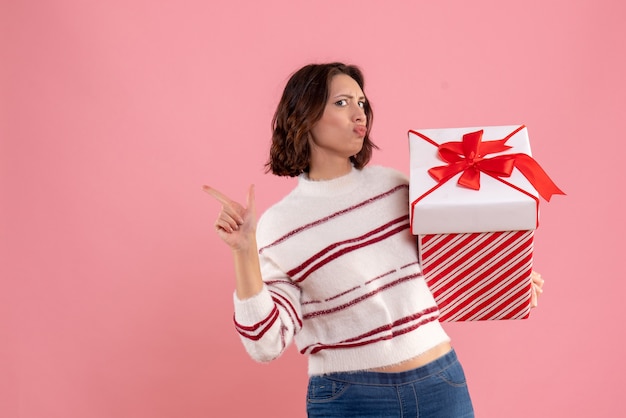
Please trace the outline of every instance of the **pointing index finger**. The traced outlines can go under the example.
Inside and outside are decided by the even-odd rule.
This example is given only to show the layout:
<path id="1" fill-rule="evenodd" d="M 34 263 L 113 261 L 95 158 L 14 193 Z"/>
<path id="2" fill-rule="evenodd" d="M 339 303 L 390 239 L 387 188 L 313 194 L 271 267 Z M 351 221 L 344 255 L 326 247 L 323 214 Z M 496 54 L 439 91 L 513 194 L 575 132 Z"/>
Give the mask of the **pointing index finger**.
<path id="1" fill-rule="evenodd" d="M 231 204 L 232 200 L 228 198 L 228 197 L 217 190 L 207 185 L 203 185 L 202 189 L 209 194 L 219 201 L 221 203 L 225 205 L 227 205 Z"/>

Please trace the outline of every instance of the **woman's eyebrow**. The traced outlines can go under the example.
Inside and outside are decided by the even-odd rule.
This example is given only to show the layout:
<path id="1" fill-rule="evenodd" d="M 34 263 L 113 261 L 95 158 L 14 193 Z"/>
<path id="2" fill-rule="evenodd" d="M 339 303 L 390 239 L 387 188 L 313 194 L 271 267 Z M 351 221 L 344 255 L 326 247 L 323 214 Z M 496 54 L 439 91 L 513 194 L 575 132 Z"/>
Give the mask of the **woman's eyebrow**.
<path id="1" fill-rule="evenodd" d="M 344 97 L 350 99 L 354 99 L 354 96 L 349 94 L 348 94 L 341 93 L 334 96 L 333 97 L 333 98 L 337 98 Z M 358 99 L 361 100 L 365 100 L 365 97 L 363 96 L 359 96 Z"/>

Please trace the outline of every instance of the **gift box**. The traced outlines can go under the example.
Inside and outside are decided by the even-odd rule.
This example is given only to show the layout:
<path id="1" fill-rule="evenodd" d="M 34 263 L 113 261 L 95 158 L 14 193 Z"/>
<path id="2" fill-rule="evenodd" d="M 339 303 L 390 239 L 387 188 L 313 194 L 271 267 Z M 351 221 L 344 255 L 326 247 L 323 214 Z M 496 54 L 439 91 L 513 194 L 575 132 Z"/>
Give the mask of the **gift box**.
<path id="1" fill-rule="evenodd" d="M 439 307 L 442 321 L 521 319 L 529 317 L 532 289 L 531 276 L 533 260 L 533 235 L 538 224 L 539 194 L 549 201 L 551 194 L 562 194 L 532 157 L 526 126 L 517 125 L 423 130 L 409 131 L 410 160 L 410 184 L 409 188 L 411 231 L 417 237 L 420 260 L 425 277 Z"/>

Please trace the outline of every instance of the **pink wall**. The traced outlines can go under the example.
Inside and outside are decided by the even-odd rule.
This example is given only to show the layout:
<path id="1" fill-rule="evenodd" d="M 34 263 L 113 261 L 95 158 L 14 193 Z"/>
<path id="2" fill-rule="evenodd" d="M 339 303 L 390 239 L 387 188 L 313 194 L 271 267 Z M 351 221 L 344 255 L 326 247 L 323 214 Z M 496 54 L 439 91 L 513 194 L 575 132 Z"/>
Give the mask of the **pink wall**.
<path id="1" fill-rule="evenodd" d="M 541 225 L 536 236 L 536 267 L 547 280 L 540 306 L 528 321 L 447 325 L 469 377 L 478 418 L 617 416 L 623 410 L 624 326 L 626 281 L 622 276 L 624 220 L 622 198 L 624 173 L 625 65 L 623 61 L 626 10 L 620 1 L 351 1 L 230 1 L 218 6 L 212 1 L 83 0 L 2 1 L 0 7 L 0 416 L 6 418 L 73 418 L 303 416 L 307 364 L 294 348 L 271 365 L 258 365 L 247 357 L 232 327 L 232 279 L 230 255 L 211 229 L 219 207 L 199 187 L 207 182 L 243 200 L 248 183 L 255 182 L 261 211 L 294 185 L 292 181 L 263 174 L 271 116 L 289 72 L 310 61 L 343 60 L 363 67 L 376 113 L 374 135 L 382 149 L 373 162 L 408 170 L 406 130 L 432 127 L 526 123 L 535 156 L 568 195 L 542 204 Z"/>

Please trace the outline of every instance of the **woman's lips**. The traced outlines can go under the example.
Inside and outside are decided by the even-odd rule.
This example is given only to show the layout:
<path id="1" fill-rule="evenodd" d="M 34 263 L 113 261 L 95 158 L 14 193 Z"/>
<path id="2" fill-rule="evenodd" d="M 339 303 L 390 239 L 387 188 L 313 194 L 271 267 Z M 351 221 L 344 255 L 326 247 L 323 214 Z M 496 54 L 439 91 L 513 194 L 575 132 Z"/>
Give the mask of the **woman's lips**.
<path id="1" fill-rule="evenodd" d="M 354 128 L 354 132 L 358 135 L 362 137 L 364 137 L 366 134 L 367 130 L 366 126 L 359 125 Z"/>

